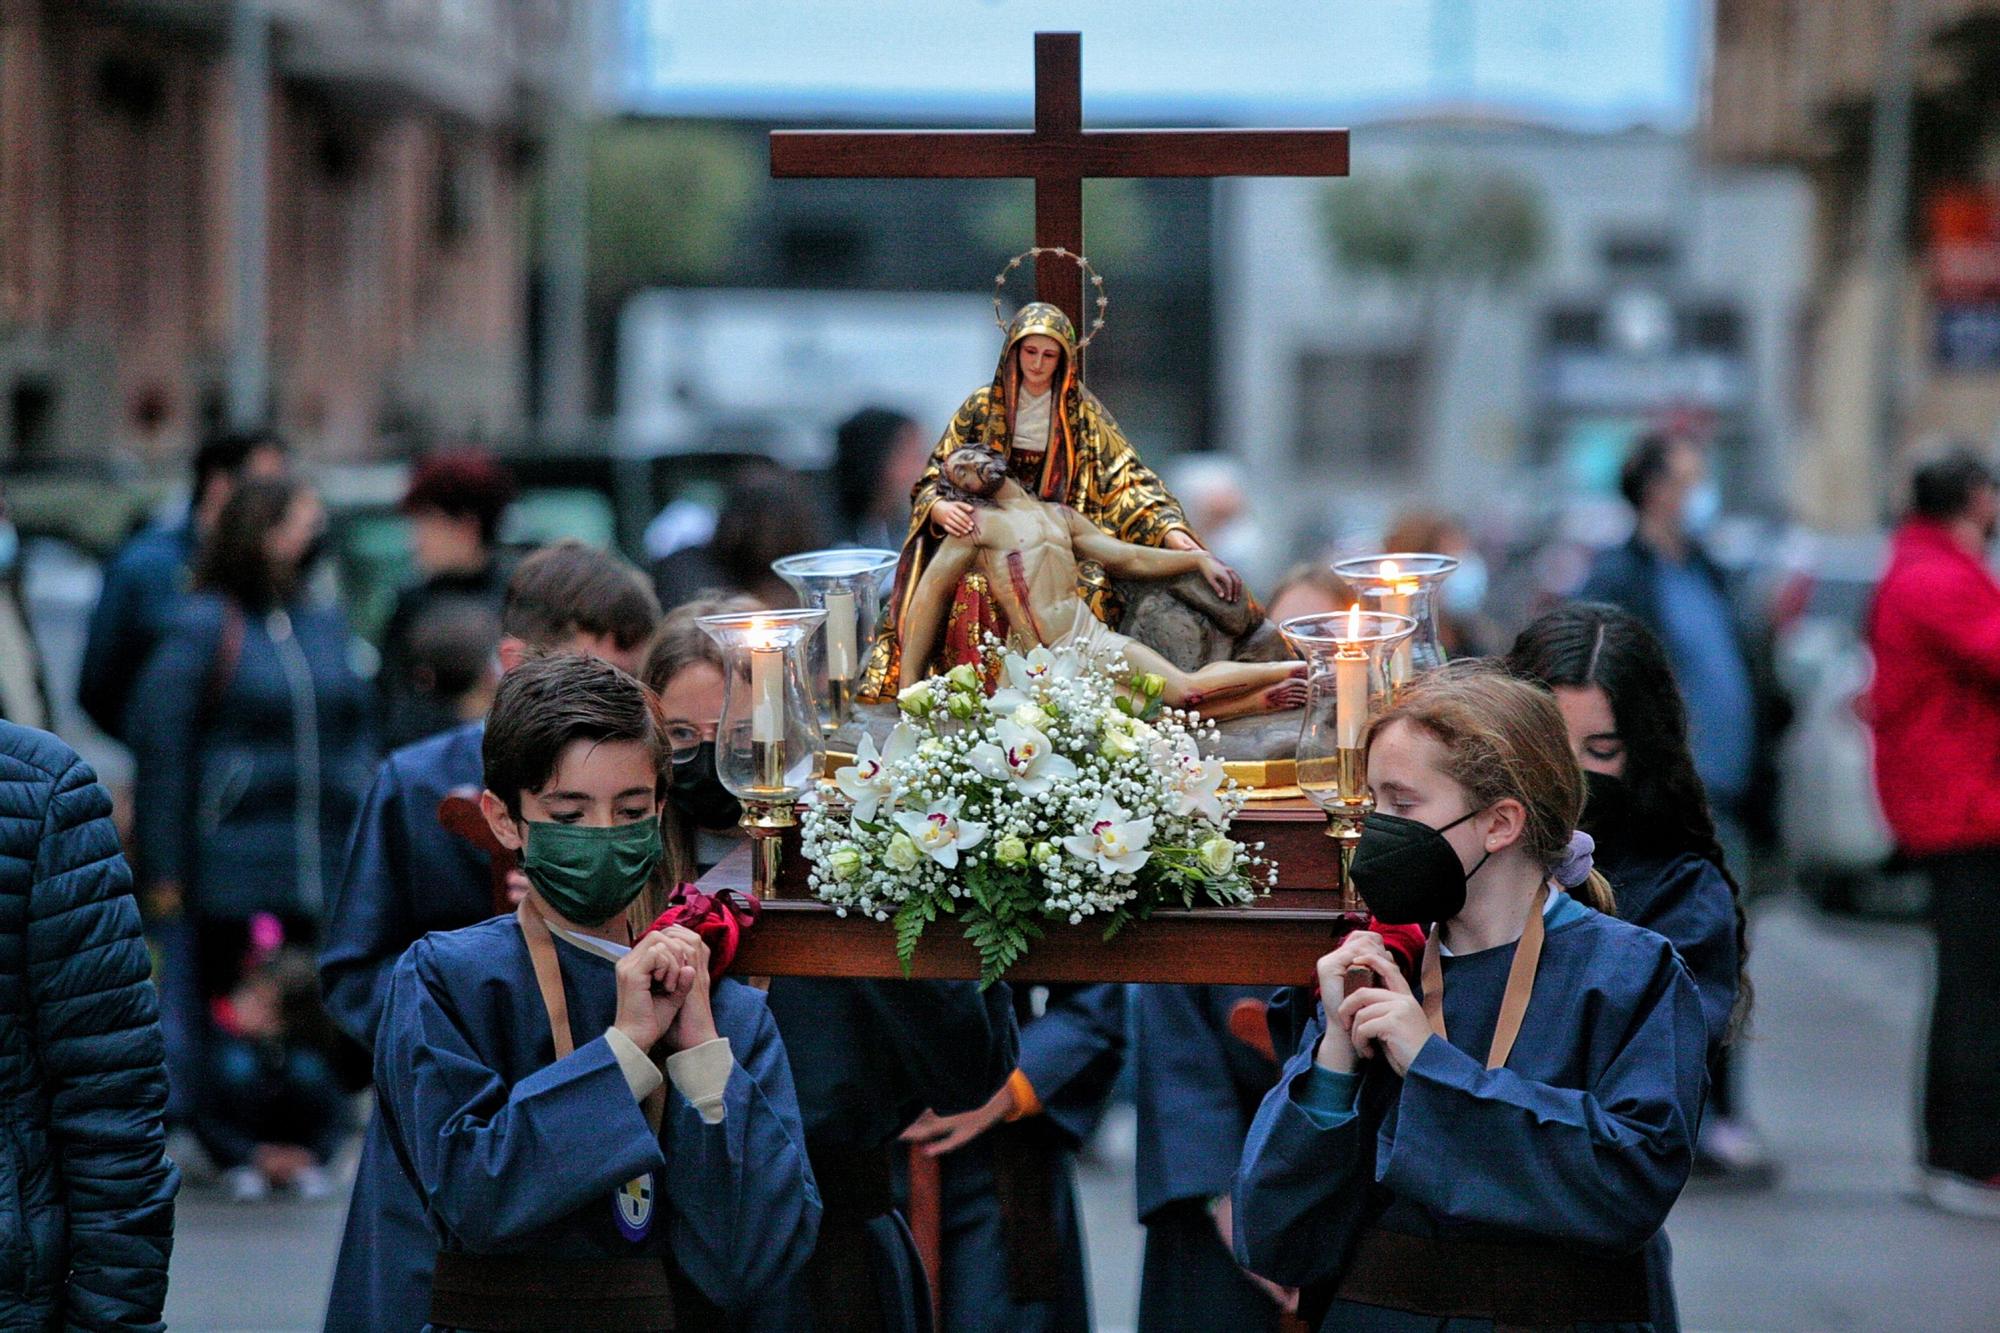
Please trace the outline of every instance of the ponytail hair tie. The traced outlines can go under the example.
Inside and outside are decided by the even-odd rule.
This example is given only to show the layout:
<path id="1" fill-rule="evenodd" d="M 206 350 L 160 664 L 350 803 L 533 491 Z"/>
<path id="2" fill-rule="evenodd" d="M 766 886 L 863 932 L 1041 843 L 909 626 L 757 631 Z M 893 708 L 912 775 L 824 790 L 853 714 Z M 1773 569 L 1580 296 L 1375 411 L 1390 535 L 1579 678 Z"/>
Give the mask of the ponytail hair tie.
<path id="1" fill-rule="evenodd" d="M 1588 833 L 1578 830 L 1573 832 L 1562 860 L 1553 868 L 1552 877 L 1564 890 L 1574 890 L 1587 882 L 1594 868 L 1595 841 Z"/>

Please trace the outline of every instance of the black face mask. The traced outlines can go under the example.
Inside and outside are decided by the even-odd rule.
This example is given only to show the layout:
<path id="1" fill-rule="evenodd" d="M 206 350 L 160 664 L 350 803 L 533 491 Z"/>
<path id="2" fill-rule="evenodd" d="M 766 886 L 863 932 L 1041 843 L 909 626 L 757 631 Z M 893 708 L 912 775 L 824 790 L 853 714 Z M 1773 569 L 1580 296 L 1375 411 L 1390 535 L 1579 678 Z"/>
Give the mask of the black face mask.
<path id="1" fill-rule="evenodd" d="M 722 783 L 718 775 L 714 742 L 704 742 L 686 755 L 676 755 L 673 762 L 669 798 L 672 804 L 701 829 L 720 831 L 735 827 L 742 816 L 742 804 Z"/>
<path id="2" fill-rule="evenodd" d="M 1377 812 L 1368 815 L 1349 870 L 1354 884 L 1372 914 L 1384 923 L 1429 925 L 1455 917 L 1464 907 L 1467 883 L 1491 855 L 1482 856 L 1479 863 L 1468 872 L 1443 833 L 1473 818 L 1479 811 L 1471 811 L 1439 829 L 1416 820 Z"/>
<path id="3" fill-rule="evenodd" d="M 1633 838 L 1634 809 L 1631 789 L 1621 778 L 1598 772 L 1585 770 L 1587 797 L 1578 826 L 1607 851 L 1629 845 Z"/>

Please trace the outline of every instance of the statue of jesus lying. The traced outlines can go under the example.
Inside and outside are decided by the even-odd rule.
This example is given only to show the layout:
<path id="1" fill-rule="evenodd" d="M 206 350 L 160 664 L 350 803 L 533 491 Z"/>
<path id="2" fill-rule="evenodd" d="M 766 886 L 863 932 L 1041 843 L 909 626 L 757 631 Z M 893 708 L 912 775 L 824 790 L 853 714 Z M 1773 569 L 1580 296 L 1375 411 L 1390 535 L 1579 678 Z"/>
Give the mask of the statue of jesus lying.
<path id="1" fill-rule="evenodd" d="M 1221 718 L 1302 706 L 1306 697 L 1306 663 L 1294 661 L 1259 663 L 1217 662 L 1186 672 L 1146 645 L 1106 628 L 1078 594 L 1078 559 L 1096 560 L 1112 574 L 1141 579 L 1167 579 L 1197 570 L 1223 600 L 1233 602 L 1243 595 L 1241 577 L 1206 550 L 1182 551 L 1116 541 L 1069 507 L 1037 499 L 1012 480 L 1002 456 L 980 445 L 953 451 L 941 469 L 942 484 L 978 511 L 972 536 L 945 538 L 914 589 L 901 623 L 901 689 L 921 679 L 949 610 L 953 591 L 970 571 L 983 574 L 1008 621 L 1011 649 L 1073 647 L 1090 656 L 1122 655 L 1135 672 L 1156 674 L 1165 681 L 1163 700 L 1170 706 L 1200 709 L 1207 717 Z"/>

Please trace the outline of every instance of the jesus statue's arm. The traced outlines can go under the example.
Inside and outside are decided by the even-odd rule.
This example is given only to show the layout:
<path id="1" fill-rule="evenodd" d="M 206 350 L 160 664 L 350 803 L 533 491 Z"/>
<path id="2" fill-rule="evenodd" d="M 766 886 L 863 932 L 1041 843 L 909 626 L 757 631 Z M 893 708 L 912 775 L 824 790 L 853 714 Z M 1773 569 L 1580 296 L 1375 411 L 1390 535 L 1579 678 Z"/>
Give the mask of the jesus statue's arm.
<path id="1" fill-rule="evenodd" d="M 1080 559 L 1095 560 L 1112 574 L 1157 581 L 1199 571 L 1220 598 L 1233 604 L 1242 594 L 1242 581 L 1238 574 L 1205 549 L 1177 550 L 1132 544 L 1111 537 L 1074 510 L 1063 509 L 1069 528 L 1073 549 Z"/>
<path id="2" fill-rule="evenodd" d="M 901 636 L 899 690 L 924 679 L 958 584 L 971 567 L 977 548 L 965 540 L 948 537 L 930 560 L 913 591 L 898 630 Z"/>

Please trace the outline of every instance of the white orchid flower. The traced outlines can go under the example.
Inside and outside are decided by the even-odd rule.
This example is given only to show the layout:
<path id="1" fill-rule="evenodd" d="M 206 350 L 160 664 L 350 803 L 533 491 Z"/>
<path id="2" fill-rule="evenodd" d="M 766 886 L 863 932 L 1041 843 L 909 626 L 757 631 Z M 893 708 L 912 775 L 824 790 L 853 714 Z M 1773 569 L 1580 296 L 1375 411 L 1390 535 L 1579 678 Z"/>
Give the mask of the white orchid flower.
<path id="1" fill-rule="evenodd" d="M 1044 796 L 1059 782 L 1076 778 L 1079 769 L 1072 761 L 1056 752 L 1049 738 L 1041 732 L 1007 719 L 999 722 L 994 729 L 999 744 L 984 742 L 974 747 L 966 756 L 974 769 L 986 777 L 1009 780 L 1019 792 L 1030 797 Z"/>
<path id="2" fill-rule="evenodd" d="M 988 826 L 974 821 L 961 821 L 958 817 L 959 799 L 943 801 L 927 813 L 903 812 L 893 816 L 895 822 L 921 851 L 948 869 L 957 868 L 960 852 L 974 847 L 986 837 Z"/>
<path id="3" fill-rule="evenodd" d="M 1101 802 L 1090 823 L 1077 833 L 1063 839 L 1064 848 L 1081 860 L 1094 863 L 1106 874 L 1137 872 L 1149 861 L 1151 853 L 1148 846 L 1154 830 L 1154 820 L 1150 816 L 1134 820 L 1113 801 L 1107 799 Z"/>
<path id="4" fill-rule="evenodd" d="M 1076 678 L 1080 668 L 1075 654 L 1067 650 L 1055 652 L 1044 646 L 1038 646 L 1025 655 L 1009 652 L 1003 658 L 1003 674 L 1006 684 L 988 699 L 987 708 L 997 716 L 1010 717 L 1018 708 L 1034 703 L 1036 689 L 1044 684 Z"/>
<path id="5" fill-rule="evenodd" d="M 915 728 L 899 723 L 891 732 L 885 749 L 878 751 L 872 736 L 864 733 L 857 747 L 853 765 L 837 769 L 834 776 L 835 785 L 853 804 L 855 817 L 862 822 L 873 822 L 883 801 L 890 797 L 892 786 L 890 768 L 916 752 L 919 736 Z"/>
<path id="6" fill-rule="evenodd" d="M 1221 761 L 1203 757 L 1190 747 L 1175 747 L 1162 766 L 1172 789 L 1178 798 L 1178 814 L 1182 816 L 1198 815 L 1214 824 L 1222 824 L 1224 816 L 1219 792 L 1227 774 Z"/>

